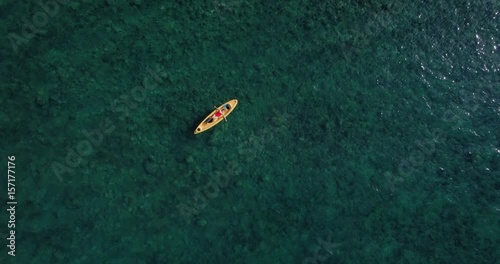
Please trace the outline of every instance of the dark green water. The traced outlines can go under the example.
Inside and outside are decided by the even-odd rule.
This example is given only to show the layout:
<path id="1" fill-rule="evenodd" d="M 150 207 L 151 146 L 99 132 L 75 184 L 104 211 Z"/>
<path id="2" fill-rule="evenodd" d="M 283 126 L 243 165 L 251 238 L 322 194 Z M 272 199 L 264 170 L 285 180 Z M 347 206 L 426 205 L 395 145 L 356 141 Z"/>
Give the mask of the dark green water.
<path id="1" fill-rule="evenodd" d="M 7 156 L 15 155 L 16 229 L 6 228 L 9 219 L 6 174 L 0 184 L 3 200 L 0 234 L 4 237 L 0 263 L 497 263 L 500 258 L 500 2 L 496 0 L 395 2 L 391 1 L 248 1 L 239 0 L 199 1 L 83 0 L 44 5 L 0 0 L 1 57 L 0 128 L 2 173 L 7 173 Z M 240 102 L 227 121 L 202 134 L 193 135 L 193 129 L 213 108 L 235 97 Z M 15 257 L 10 256 L 5 237 L 15 229 Z"/>

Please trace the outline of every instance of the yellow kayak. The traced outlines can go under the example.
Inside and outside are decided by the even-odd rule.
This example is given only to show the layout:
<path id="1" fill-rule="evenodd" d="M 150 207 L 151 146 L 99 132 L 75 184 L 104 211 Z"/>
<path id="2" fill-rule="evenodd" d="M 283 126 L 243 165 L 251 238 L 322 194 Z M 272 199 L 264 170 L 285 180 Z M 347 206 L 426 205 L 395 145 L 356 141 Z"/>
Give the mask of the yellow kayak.
<path id="1" fill-rule="evenodd" d="M 213 111 L 201 122 L 199 126 L 195 129 L 194 134 L 198 134 L 203 132 L 211 128 L 226 118 L 235 108 L 238 103 L 238 100 L 234 99 L 223 104 Z"/>

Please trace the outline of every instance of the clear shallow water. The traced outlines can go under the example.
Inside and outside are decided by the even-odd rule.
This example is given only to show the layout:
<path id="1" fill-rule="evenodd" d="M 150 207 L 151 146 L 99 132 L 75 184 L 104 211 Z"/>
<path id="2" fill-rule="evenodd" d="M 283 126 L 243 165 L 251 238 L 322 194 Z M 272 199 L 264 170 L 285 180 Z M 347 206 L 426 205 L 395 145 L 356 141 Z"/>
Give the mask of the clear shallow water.
<path id="1" fill-rule="evenodd" d="M 25 263 L 220 263 L 407 263 L 494 263 L 499 257 L 499 107 L 498 2 L 459 3 L 455 1 L 404 4 L 377 2 L 358 4 L 347 1 L 332 3 L 299 2 L 255 3 L 236 1 L 180 4 L 83 1 L 63 8 L 47 22 L 43 33 L 20 45 L 16 55 L 9 41 L 2 43 L 3 77 L 0 117 L 4 125 L 1 132 L 5 155 L 16 155 L 19 164 L 18 261 Z M 240 103 L 228 120 L 210 131 L 193 137 L 192 131 L 213 106 L 236 97 Z M 7 3 L 1 3 L 5 34 L 21 31 L 23 14 L 30 18 L 40 7 Z M 85 152 L 86 142 L 90 142 L 93 151 L 76 160 L 68 153 Z"/>

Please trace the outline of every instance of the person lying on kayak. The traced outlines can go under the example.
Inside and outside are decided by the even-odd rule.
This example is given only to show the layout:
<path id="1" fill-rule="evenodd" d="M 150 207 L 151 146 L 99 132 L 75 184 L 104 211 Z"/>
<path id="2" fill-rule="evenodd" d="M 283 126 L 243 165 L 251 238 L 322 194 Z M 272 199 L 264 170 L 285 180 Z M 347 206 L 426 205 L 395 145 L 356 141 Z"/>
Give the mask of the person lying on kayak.
<path id="1" fill-rule="evenodd" d="M 225 105 L 225 106 L 219 109 L 218 110 L 213 116 L 213 117 L 207 120 L 207 123 L 210 123 L 216 120 L 222 116 L 222 117 L 227 121 L 224 115 L 224 112 L 228 109 L 229 109 L 228 105 Z M 213 107 L 217 109 L 217 107 L 215 106 Z"/>

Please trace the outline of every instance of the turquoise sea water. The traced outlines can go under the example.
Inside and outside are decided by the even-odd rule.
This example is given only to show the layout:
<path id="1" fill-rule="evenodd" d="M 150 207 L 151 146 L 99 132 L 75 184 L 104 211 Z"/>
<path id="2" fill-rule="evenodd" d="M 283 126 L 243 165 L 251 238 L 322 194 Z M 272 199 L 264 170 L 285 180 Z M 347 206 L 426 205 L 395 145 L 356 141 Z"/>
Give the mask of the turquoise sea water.
<path id="1" fill-rule="evenodd" d="M 4 239 L 0 263 L 497 263 L 500 258 L 500 26 L 500 2 L 491 0 L 467 1 L 267 1 L 222 0 L 218 1 L 187 1 L 63 0 L 28 3 L 0 1 L 2 47 L 0 51 L 0 128 L 2 171 L 7 172 L 7 156 L 16 156 L 16 229 L 8 229 L 7 176 L 0 183 L 3 198 L 0 233 Z M 227 121 L 202 134 L 193 135 L 194 129 L 214 107 L 235 98 L 240 102 Z M 11 230 L 16 230 L 15 257 L 10 256 L 6 238 Z"/>

